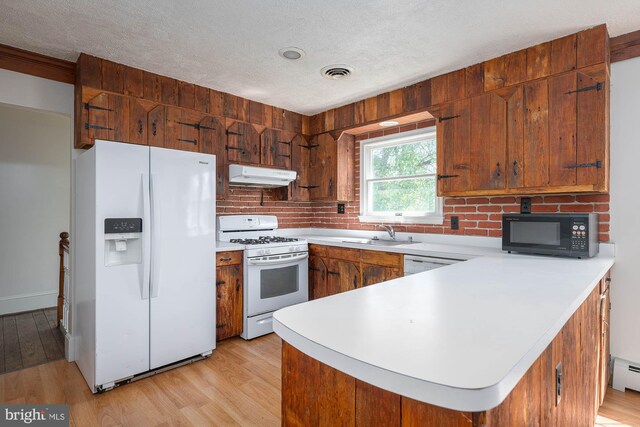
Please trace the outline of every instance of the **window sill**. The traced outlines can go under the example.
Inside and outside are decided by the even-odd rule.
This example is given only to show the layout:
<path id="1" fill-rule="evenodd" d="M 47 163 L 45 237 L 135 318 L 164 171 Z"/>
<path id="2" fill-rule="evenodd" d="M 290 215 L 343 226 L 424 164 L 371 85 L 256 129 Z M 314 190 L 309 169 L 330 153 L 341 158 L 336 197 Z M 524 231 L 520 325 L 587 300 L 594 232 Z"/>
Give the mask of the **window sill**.
<path id="1" fill-rule="evenodd" d="M 444 217 L 442 216 L 415 217 L 379 216 L 359 216 L 358 218 L 360 222 L 369 223 L 385 223 L 408 224 L 419 224 L 438 225 L 442 225 L 444 221 Z"/>

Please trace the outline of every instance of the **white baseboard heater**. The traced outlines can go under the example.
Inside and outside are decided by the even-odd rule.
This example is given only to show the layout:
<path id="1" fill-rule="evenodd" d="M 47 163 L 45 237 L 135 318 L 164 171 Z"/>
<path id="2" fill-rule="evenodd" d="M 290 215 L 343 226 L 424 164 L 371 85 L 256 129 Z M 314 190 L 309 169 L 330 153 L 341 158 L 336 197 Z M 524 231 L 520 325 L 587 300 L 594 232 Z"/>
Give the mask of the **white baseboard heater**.
<path id="1" fill-rule="evenodd" d="M 626 388 L 632 389 L 640 392 L 640 363 L 631 362 L 618 358 L 614 358 L 613 381 L 613 388 L 620 391 L 625 391 Z"/>

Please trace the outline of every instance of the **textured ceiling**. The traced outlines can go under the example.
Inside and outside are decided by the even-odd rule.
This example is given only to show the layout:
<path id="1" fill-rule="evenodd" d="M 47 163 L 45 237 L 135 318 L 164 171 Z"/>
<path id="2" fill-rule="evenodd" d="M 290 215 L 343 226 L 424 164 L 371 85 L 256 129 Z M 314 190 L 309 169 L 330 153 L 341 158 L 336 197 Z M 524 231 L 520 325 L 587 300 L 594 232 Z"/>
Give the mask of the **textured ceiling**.
<path id="1" fill-rule="evenodd" d="M 0 43 L 74 61 L 83 52 L 306 114 L 311 114 L 399 87 L 602 23 L 608 23 L 610 35 L 615 36 L 640 29 L 640 0 L 426 0 L 422 1 L 360 0 L 231 0 L 0 0 Z M 342 81 L 327 80 L 319 74 L 323 65 L 349 64 L 356 70 L 350 79 Z M 278 49 L 295 45 L 306 51 L 306 56 L 295 63 L 278 57 Z"/>

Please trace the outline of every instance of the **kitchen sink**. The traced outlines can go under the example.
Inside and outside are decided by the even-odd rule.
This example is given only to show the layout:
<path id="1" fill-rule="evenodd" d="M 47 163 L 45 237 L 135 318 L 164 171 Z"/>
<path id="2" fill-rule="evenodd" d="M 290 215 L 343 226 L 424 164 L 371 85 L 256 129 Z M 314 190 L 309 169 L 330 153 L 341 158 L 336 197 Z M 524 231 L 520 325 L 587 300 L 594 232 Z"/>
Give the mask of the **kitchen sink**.
<path id="1" fill-rule="evenodd" d="M 342 238 L 341 241 L 345 243 L 351 243 L 366 244 L 376 246 L 393 246 L 414 243 L 407 240 L 396 240 L 376 239 L 354 238 Z"/>

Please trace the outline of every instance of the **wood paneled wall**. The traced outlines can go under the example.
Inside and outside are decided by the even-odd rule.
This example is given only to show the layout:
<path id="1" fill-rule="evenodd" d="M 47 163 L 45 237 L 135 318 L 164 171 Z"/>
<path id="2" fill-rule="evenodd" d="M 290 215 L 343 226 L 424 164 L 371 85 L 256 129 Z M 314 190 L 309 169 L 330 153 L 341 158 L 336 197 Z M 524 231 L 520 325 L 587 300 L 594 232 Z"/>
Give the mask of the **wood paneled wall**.
<path id="1" fill-rule="evenodd" d="M 553 75 L 602 63 L 608 63 L 610 51 L 606 25 L 603 24 L 580 32 L 534 46 L 420 82 L 404 88 L 398 89 L 311 116 L 309 120 L 309 130 L 311 134 L 342 130 L 426 110 L 435 109 L 438 104 L 454 101 L 486 92 Z"/>

